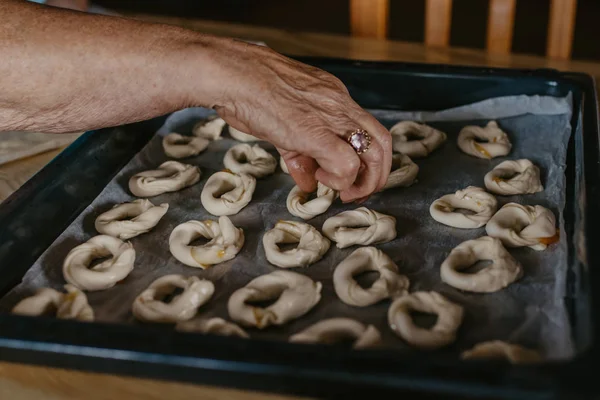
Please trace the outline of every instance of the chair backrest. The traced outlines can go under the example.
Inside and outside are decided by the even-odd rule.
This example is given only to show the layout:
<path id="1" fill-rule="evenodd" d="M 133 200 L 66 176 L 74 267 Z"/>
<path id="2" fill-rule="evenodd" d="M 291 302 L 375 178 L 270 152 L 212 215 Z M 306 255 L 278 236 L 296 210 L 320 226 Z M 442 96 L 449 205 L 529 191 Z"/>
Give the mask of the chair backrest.
<path id="1" fill-rule="evenodd" d="M 573 39 L 577 4 L 577 0 L 550 0 L 550 8 L 546 53 L 549 58 L 570 59 Z M 350 0 L 350 21 L 351 31 L 354 36 L 384 39 L 387 35 L 389 20 L 389 6 L 390 0 Z M 493 53 L 507 54 L 511 51 L 516 5 L 516 0 L 489 0 L 489 7 L 486 48 L 488 52 Z M 452 16 L 452 0 L 425 0 L 425 45 L 433 47 L 448 47 L 450 40 L 450 31 Z"/>

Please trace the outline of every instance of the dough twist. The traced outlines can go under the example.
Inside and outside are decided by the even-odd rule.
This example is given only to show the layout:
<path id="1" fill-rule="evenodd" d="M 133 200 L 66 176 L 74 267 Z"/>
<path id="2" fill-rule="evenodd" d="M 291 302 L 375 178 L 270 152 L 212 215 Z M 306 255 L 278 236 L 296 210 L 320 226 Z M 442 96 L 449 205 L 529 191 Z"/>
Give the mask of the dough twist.
<path id="1" fill-rule="evenodd" d="M 491 192 L 496 194 L 503 195 L 531 194 L 543 191 L 544 189 L 541 183 L 539 168 L 530 161 L 526 159 L 508 160 L 503 162 L 496 166 L 493 170 L 486 174 L 484 180 L 486 188 Z"/>
<path id="2" fill-rule="evenodd" d="M 463 307 L 448 300 L 438 292 L 416 292 L 399 298 L 393 302 L 388 310 L 388 322 L 391 329 L 399 336 L 412 346 L 424 349 L 435 349 L 443 347 L 455 341 L 457 331 L 463 321 Z M 411 314 L 415 311 L 437 315 L 437 321 L 434 326 L 428 329 L 419 327 L 414 323 Z"/>
<path id="3" fill-rule="evenodd" d="M 212 265 L 227 261 L 232 259 L 238 254 L 242 247 L 245 241 L 243 230 L 234 226 L 228 217 L 222 215 L 217 222 L 212 220 L 200 221 L 191 220 L 181 224 L 174 228 L 169 238 L 169 248 L 172 255 L 179 261 L 188 266 L 205 269 Z M 189 246 L 191 242 L 199 238 L 200 236 L 210 240 L 208 243 L 197 246 Z"/>
<path id="4" fill-rule="evenodd" d="M 258 145 L 252 146 L 248 144 L 240 144 L 230 148 L 226 153 L 224 159 L 224 166 L 228 169 L 235 173 L 243 173 L 251 175 L 258 178 L 273 174 L 277 166 L 277 160 L 268 152 Z"/>
<path id="5" fill-rule="evenodd" d="M 165 203 L 156 206 L 147 199 L 138 199 L 132 202 L 117 204 L 110 210 L 99 215 L 95 221 L 95 228 L 99 233 L 112 236 L 122 240 L 127 240 L 144 233 L 148 232 L 157 225 L 160 220 L 167 212 L 169 205 Z"/>
<path id="6" fill-rule="evenodd" d="M 214 174 L 208 179 L 201 193 L 201 201 L 206 210 L 212 214 L 218 216 L 226 216 L 236 214 L 249 204 L 252 198 L 256 185 L 256 180 L 253 176 L 246 174 L 236 174 L 226 171 L 222 171 Z"/>
<path id="7" fill-rule="evenodd" d="M 480 158 L 489 159 L 496 157 L 509 155 L 512 145 L 506 133 L 499 128 L 498 124 L 494 121 L 490 121 L 484 128 L 477 126 L 466 126 L 460 131 L 457 142 L 460 149 L 467 154 Z M 486 143 L 481 143 L 476 140 L 486 141 Z"/>
<path id="8" fill-rule="evenodd" d="M 58 319 L 72 319 L 90 322 L 94 320 L 94 313 L 88 302 L 86 295 L 81 291 L 72 285 L 68 284 L 63 286 L 67 292 L 66 294 L 62 293 L 50 288 L 42 288 L 37 291 L 35 295 L 21 300 L 12 310 L 13 314 L 32 316 L 36 316 L 45 315 L 49 313 L 54 313 Z"/>
<path id="9" fill-rule="evenodd" d="M 523 272 L 520 263 L 513 258 L 498 239 L 486 236 L 473 240 L 465 241 L 453 249 L 441 266 L 440 272 L 442 281 L 458 289 L 471 292 L 486 293 L 496 292 L 509 285 L 521 277 Z M 479 271 L 471 274 L 462 273 L 460 270 L 468 268 L 482 260 L 488 260 L 492 263 Z"/>
<path id="10" fill-rule="evenodd" d="M 368 245 L 388 242 L 394 239 L 397 235 L 396 228 L 396 220 L 394 217 L 376 212 L 365 207 L 361 207 L 355 210 L 346 211 L 339 214 L 326 220 L 322 229 L 325 236 L 337 243 L 337 248 L 345 248 L 354 245 Z"/>
<path id="11" fill-rule="evenodd" d="M 65 280 L 81 290 L 94 291 L 107 289 L 112 287 L 117 283 L 125 279 L 133 269 L 135 258 L 135 251 L 131 243 L 122 241 L 111 236 L 105 235 L 99 235 L 92 238 L 86 242 L 72 249 L 68 254 L 63 263 L 63 273 Z M 91 268 L 89 267 L 93 260 L 106 257 L 111 256 L 112 257 Z"/>
<path id="12" fill-rule="evenodd" d="M 456 193 L 443 196 L 432 203 L 430 207 L 430 214 L 434 220 L 443 224 L 457 228 L 468 229 L 479 228 L 487 223 L 497 210 L 497 202 L 496 198 L 479 187 L 470 186 L 465 189 L 457 191 Z M 467 210 L 473 212 L 473 214 L 465 214 L 455 211 L 459 209 Z"/>
<path id="13" fill-rule="evenodd" d="M 418 123 L 411 121 L 401 121 L 389 129 L 393 140 L 393 150 L 404 154 L 414 158 L 421 158 L 425 157 L 443 144 L 447 138 L 446 134 L 427 125 Z"/>
<path id="14" fill-rule="evenodd" d="M 465 351 L 461 354 L 461 359 L 505 359 L 514 364 L 520 364 L 537 363 L 542 361 L 542 357 L 537 351 L 525 348 L 524 347 L 500 341 L 489 341 L 477 344 L 472 349 Z"/>
<path id="15" fill-rule="evenodd" d="M 233 336 L 243 338 L 249 338 L 249 335 L 241 328 L 237 325 L 220 318 L 212 318 L 208 319 L 196 319 L 177 323 L 176 330 L 184 332 L 195 332 L 205 334 L 212 334 L 224 336 Z"/>
<path id="16" fill-rule="evenodd" d="M 212 141 L 220 139 L 223 129 L 226 123 L 223 119 L 215 115 L 202 120 L 195 124 L 192 130 L 193 135 L 197 137 L 206 139 Z"/>
<path id="17" fill-rule="evenodd" d="M 500 239 L 505 246 L 510 247 L 522 247 L 526 246 L 539 251 L 546 249 L 548 245 L 555 243 L 559 241 L 559 232 L 556 227 L 556 222 L 554 214 L 549 210 L 539 205 L 533 206 L 525 206 L 514 203 L 508 203 L 501 208 L 490 220 L 486 227 L 486 231 L 489 236 Z"/>
<path id="18" fill-rule="evenodd" d="M 245 142 L 250 142 L 259 141 L 260 139 L 252 135 L 248 134 L 236 129 L 231 126 L 228 127 L 230 136 L 234 139 L 238 141 Z"/>
<path id="19" fill-rule="evenodd" d="M 244 326 L 252 326 L 261 329 L 271 325 L 282 325 L 307 313 L 320 301 L 322 286 L 320 282 L 315 282 L 303 275 L 289 271 L 278 270 L 269 274 L 257 277 L 244 286 L 233 293 L 228 302 L 228 313 L 233 320 Z M 246 303 L 273 300 L 277 299 L 274 303 L 265 308 L 251 305 Z"/>
<path id="20" fill-rule="evenodd" d="M 198 155 L 206 149 L 210 142 L 209 140 L 203 138 L 191 136 L 184 136 L 178 133 L 170 133 L 164 137 L 162 142 L 165 153 L 168 157 L 179 159 Z"/>
<path id="21" fill-rule="evenodd" d="M 392 157 L 392 168 L 385 185 L 382 190 L 385 190 L 396 187 L 407 187 L 412 185 L 415 181 L 419 171 L 419 167 L 407 155 L 401 154 L 394 154 Z"/>
<path id="22" fill-rule="evenodd" d="M 298 333 L 291 336 L 288 341 L 295 343 L 304 343 L 308 344 L 319 343 L 332 344 L 349 338 L 353 340 L 352 348 L 357 349 L 373 347 L 380 345 L 382 341 L 380 332 L 372 325 L 367 326 L 355 320 L 347 318 L 331 318 L 316 323 Z"/>
<path id="23" fill-rule="evenodd" d="M 155 170 L 150 170 L 138 173 L 131 177 L 129 181 L 129 188 L 132 194 L 138 197 L 150 197 L 159 195 L 168 192 L 174 192 L 197 183 L 200 178 L 201 172 L 199 168 L 191 165 L 185 164 L 175 161 L 167 161 L 162 164 Z"/>
<path id="24" fill-rule="evenodd" d="M 335 268 L 333 276 L 334 289 L 339 298 L 345 303 L 353 306 L 364 307 L 377 303 L 382 300 L 405 295 L 409 287 L 409 281 L 407 277 L 399 274 L 396 264 L 382 251 L 374 247 L 364 247 L 356 250 L 352 253 Z M 380 276 L 369 288 L 362 288 L 354 278 L 354 276 L 367 271 L 374 271 L 379 272 Z"/>
<path id="25" fill-rule="evenodd" d="M 145 290 L 136 298 L 132 306 L 132 313 L 138 320 L 146 322 L 165 323 L 176 323 L 182 321 L 187 321 L 195 316 L 199 307 L 206 303 L 212 296 L 214 292 L 214 284 L 210 281 L 206 280 L 202 280 L 197 277 L 193 276 L 187 278 L 181 275 L 171 274 L 173 275 L 166 275 L 157 279 Z M 184 289 L 182 293 L 174 296 L 168 303 L 162 301 L 165 297 L 173 293 L 176 288 Z"/>
<path id="26" fill-rule="evenodd" d="M 314 263 L 321 259 L 328 250 L 330 246 L 330 241 L 324 237 L 312 226 L 304 223 L 293 221 L 278 221 L 274 228 L 266 232 L 263 237 L 263 244 L 267 260 L 271 263 L 282 268 L 305 267 Z M 297 247 L 289 250 L 281 250 L 277 244 L 291 244 L 298 243 Z"/>
<path id="27" fill-rule="evenodd" d="M 286 203 L 288 210 L 294 216 L 307 220 L 311 219 L 316 216 L 326 212 L 336 198 L 338 194 L 335 190 L 331 189 L 319 182 L 318 181 L 317 196 L 315 199 L 309 200 L 310 193 L 303 192 L 298 186 L 294 186 L 288 195 Z"/>

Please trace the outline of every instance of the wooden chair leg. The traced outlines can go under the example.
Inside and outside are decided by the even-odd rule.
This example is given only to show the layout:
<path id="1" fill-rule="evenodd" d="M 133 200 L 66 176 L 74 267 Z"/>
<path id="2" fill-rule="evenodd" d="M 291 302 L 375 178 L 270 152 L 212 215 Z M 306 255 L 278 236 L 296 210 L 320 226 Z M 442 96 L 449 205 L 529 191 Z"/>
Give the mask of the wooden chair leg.
<path id="1" fill-rule="evenodd" d="M 450 31 L 452 12 L 452 0 L 426 0 L 425 19 L 425 45 L 433 47 L 446 47 L 449 45 L 450 37 Z"/>
<path id="2" fill-rule="evenodd" d="M 511 50 L 516 6 L 516 0 L 490 0 L 489 5 L 489 9 L 487 31 L 487 43 L 486 47 L 488 52 L 502 54 L 509 54 Z"/>
<path id="3" fill-rule="evenodd" d="M 389 13 L 389 0 L 350 0 L 350 19 L 351 31 L 353 36 L 383 39 L 387 37 Z"/>
<path id="4" fill-rule="evenodd" d="M 549 26 L 548 24 L 547 56 L 551 58 L 564 59 L 569 59 L 571 56 L 572 42 L 573 42 L 577 0 L 551 0 Z"/>

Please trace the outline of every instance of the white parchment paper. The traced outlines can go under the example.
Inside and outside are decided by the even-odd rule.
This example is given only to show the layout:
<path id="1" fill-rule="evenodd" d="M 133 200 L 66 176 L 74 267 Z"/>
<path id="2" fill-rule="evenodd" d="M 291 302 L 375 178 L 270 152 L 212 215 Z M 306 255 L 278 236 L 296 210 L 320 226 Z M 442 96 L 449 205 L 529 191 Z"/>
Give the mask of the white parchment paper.
<path id="1" fill-rule="evenodd" d="M 374 196 L 364 205 L 397 218 L 398 238 L 380 246 L 397 263 L 401 272 L 409 277 L 412 291 L 433 289 L 465 307 L 465 318 L 455 343 L 439 352 L 457 354 L 481 341 L 496 339 L 509 341 L 538 349 L 550 358 L 565 358 L 574 355 L 570 329 L 563 299 L 567 266 L 566 247 L 562 215 L 565 199 L 565 165 L 567 145 L 571 130 L 571 98 L 517 96 L 492 99 L 475 104 L 435 113 L 373 110 L 373 114 L 388 127 L 403 119 L 423 120 L 448 133 L 448 141 L 426 159 L 416 160 L 420 168 L 418 182 L 409 188 L 397 188 Z M 430 218 L 428 206 L 439 197 L 470 185 L 483 186 L 483 176 L 502 160 L 529 158 L 541 168 L 545 191 L 534 195 L 498 197 L 499 205 L 514 201 L 524 204 L 541 204 L 555 212 L 561 228 L 561 242 L 540 253 L 527 248 L 509 250 L 524 266 L 524 277 L 504 290 L 491 294 L 464 293 L 441 282 L 438 268 L 453 247 L 464 241 L 485 235 L 485 229 L 462 230 L 441 225 Z M 129 311 L 134 298 L 155 279 L 166 274 L 196 275 L 214 281 L 216 288 L 215 295 L 198 313 L 205 317 L 219 316 L 228 319 L 226 304 L 231 293 L 255 277 L 277 270 L 265 260 L 261 236 L 280 219 L 295 219 L 286 209 L 285 200 L 294 183 L 290 177 L 280 172 L 258 181 L 252 202 L 231 220 L 245 231 L 246 241 L 243 249 L 236 258 L 205 271 L 184 266 L 172 257 L 168 249 L 168 237 L 175 226 L 191 219 L 215 219 L 204 210 L 200 201 L 200 193 L 207 178 L 214 172 L 222 169 L 224 152 L 236 143 L 224 134 L 224 139 L 213 142 L 203 154 L 183 161 L 202 167 L 202 177 L 199 183 L 180 192 L 161 195 L 151 199 L 155 204 L 169 202 L 169 211 L 152 232 L 132 239 L 137 254 L 134 270 L 124 282 L 109 290 L 87 294 L 98 321 L 137 324 Z M 127 187 L 128 179 L 135 173 L 156 167 L 167 159 L 162 149 L 161 136 L 172 131 L 189 134 L 194 123 L 212 112 L 204 109 L 186 109 L 172 115 L 154 138 L 111 182 L 95 200 L 64 232 L 28 271 L 20 284 L 0 300 L 0 309 L 6 312 L 18 301 L 44 286 L 60 289 L 65 282 L 62 275 L 62 260 L 72 248 L 95 235 L 94 219 L 117 203 L 134 200 Z M 295 270 L 323 283 L 322 300 L 309 314 L 282 327 L 269 328 L 263 331 L 249 330 L 251 336 L 280 340 L 324 318 L 349 317 L 374 325 L 381 331 L 386 346 L 408 350 L 407 345 L 388 328 L 386 317 L 389 301 L 365 308 L 356 308 L 345 305 L 335 295 L 332 282 L 333 269 L 355 248 L 340 250 L 333 245 L 323 260 L 307 268 Z M 470 124 L 484 125 L 490 119 L 496 119 L 514 143 L 511 155 L 488 161 L 462 154 L 455 143 L 461 127 Z M 324 214 L 309 222 L 320 230 L 326 218 L 358 206 L 341 204 L 339 200 Z M 271 145 L 263 145 L 275 154 Z"/>

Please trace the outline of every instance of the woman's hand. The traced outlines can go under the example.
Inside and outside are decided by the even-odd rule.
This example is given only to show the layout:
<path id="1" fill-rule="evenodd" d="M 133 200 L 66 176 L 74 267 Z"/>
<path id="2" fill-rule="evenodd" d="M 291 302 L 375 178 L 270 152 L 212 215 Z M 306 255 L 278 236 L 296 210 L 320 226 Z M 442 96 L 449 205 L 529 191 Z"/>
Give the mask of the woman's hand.
<path id="1" fill-rule="evenodd" d="M 315 191 L 317 180 L 339 191 L 343 202 L 362 200 L 383 187 L 390 172 L 392 151 L 390 134 L 377 120 L 354 102 L 342 82 L 329 73 L 287 58 L 267 48 L 236 41 L 223 41 L 217 56 L 217 64 L 223 65 L 221 81 L 227 83 L 220 98 L 214 106 L 220 116 L 235 128 L 268 141 L 276 146 L 286 162 L 291 175 L 304 191 Z M 367 130 L 373 140 L 367 152 L 360 155 L 346 142 L 347 135 L 359 128 Z"/>

